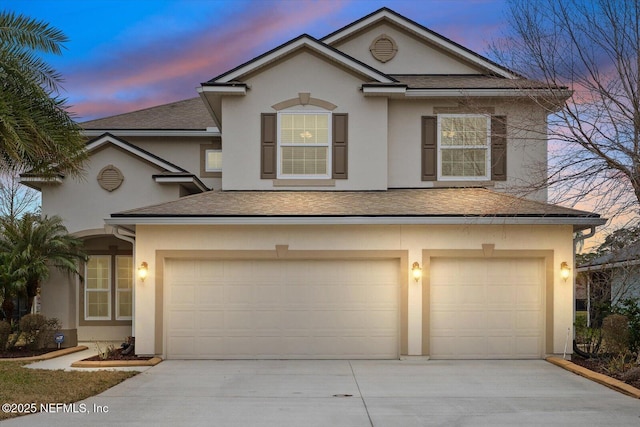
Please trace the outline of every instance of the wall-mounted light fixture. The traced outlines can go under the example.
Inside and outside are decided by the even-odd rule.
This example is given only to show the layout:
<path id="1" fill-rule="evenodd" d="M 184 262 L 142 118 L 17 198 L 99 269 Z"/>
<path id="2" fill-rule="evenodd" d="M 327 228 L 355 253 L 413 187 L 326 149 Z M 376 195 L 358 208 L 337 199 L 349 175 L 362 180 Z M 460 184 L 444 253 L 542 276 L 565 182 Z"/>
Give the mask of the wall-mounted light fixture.
<path id="1" fill-rule="evenodd" d="M 422 276 L 422 270 L 418 262 L 414 262 L 412 266 L 412 274 L 415 281 L 418 282 Z"/>
<path id="2" fill-rule="evenodd" d="M 138 275 L 143 283 L 148 274 L 148 266 L 147 262 L 142 262 L 139 268 L 138 269 Z"/>
<path id="3" fill-rule="evenodd" d="M 565 283 L 570 276 L 571 274 L 571 269 L 568 264 L 568 263 L 563 261 L 561 264 L 560 269 L 560 274 Z"/>

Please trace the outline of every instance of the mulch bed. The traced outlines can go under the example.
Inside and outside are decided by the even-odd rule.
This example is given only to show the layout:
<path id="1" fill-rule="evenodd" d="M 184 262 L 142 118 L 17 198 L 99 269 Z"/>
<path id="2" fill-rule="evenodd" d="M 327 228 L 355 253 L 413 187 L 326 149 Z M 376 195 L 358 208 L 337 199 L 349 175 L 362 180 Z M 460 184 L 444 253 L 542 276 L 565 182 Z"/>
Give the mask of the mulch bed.
<path id="1" fill-rule="evenodd" d="M 106 358 L 102 358 L 98 355 L 88 358 L 82 360 L 87 361 L 101 361 L 122 360 L 137 360 L 144 361 L 149 360 L 153 357 L 146 357 L 136 356 L 135 354 L 123 355 L 122 352 L 122 348 L 117 348 L 110 357 Z"/>
<path id="2" fill-rule="evenodd" d="M 574 364 L 581 366 L 590 370 L 616 379 L 624 382 L 636 388 L 640 389 L 640 379 L 633 380 L 625 379 L 623 374 L 615 373 L 613 374 L 608 371 L 608 365 L 606 360 L 600 359 L 585 359 L 579 356 L 574 355 L 571 360 Z"/>
<path id="3" fill-rule="evenodd" d="M 39 356 L 53 351 L 57 351 L 59 349 L 55 348 L 43 349 L 35 350 L 29 349 L 25 347 L 16 347 L 9 351 L 0 352 L 0 359 L 7 358 L 13 358 L 28 357 Z"/>

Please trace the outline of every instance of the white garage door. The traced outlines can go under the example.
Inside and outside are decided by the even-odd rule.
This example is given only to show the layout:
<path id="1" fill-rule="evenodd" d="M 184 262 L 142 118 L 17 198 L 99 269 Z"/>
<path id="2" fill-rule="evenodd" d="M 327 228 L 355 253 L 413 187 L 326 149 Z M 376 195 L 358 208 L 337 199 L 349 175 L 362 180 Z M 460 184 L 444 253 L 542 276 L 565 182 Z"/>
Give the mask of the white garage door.
<path id="1" fill-rule="evenodd" d="M 393 358 L 398 357 L 398 260 L 358 261 L 276 261 L 272 260 L 250 261 L 168 260 L 165 272 L 165 304 L 166 348 L 167 357 L 196 359 L 219 358 Z"/>
<path id="2" fill-rule="evenodd" d="M 544 319 L 543 315 L 544 261 L 535 259 L 443 259 L 432 259 L 431 268 L 430 353 L 432 358 L 457 359 L 518 359 L 542 357 Z"/>

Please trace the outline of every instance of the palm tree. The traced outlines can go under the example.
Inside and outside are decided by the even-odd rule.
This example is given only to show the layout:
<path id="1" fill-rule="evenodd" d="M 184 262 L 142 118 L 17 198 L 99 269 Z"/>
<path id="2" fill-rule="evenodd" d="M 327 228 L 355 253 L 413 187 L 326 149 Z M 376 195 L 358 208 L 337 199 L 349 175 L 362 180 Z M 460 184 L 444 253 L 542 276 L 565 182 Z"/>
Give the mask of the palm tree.
<path id="1" fill-rule="evenodd" d="M 7 252 L 0 252 L 0 307 L 6 319 L 5 320 L 11 323 L 15 306 L 13 299 L 23 293 L 24 293 L 24 281 L 19 275 L 13 264 L 11 254 Z M 2 320 L 2 316 L 0 316 L 0 320 Z"/>
<path id="2" fill-rule="evenodd" d="M 78 175 L 86 158 L 80 127 L 75 123 L 67 109 L 66 100 L 59 97 L 61 77 L 58 73 L 38 57 L 35 53 L 61 54 L 62 45 L 67 39 L 63 33 L 44 22 L 10 12 L 0 11 L 0 171 L 29 171 L 40 175 L 51 176 L 62 174 Z"/>
<path id="3" fill-rule="evenodd" d="M 17 219 L 9 217 L 0 218 L 0 252 L 8 253 L 11 258 L 11 264 L 13 271 L 24 283 L 24 287 L 28 300 L 27 310 L 30 310 L 33 299 L 42 282 L 49 277 L 50 268 L 56 268 L 69 273 L 79 275 L 78 262 L 86 260 L 87 256 L 82 249 L 83 244 L 81 240 L 70 236 L 60 217 L 42 217 L 37 214 L 28 213 Z"/>

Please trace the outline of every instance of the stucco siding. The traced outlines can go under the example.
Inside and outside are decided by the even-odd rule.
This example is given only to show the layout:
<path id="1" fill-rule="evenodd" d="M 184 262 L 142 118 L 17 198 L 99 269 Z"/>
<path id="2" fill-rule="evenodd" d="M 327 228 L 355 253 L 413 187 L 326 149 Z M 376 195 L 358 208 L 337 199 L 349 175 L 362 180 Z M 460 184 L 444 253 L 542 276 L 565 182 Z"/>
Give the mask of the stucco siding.
<path id="1" fill-rule="evenodd" d="M 266 70 L 246 79 L 250 89 L 244 97 L 224 97 L 222 101 L 223 116 L 222 140 L 224 151 L 224 159 L 222 185 L 224 190 L 274 190 L 273 181 L 260 179 L 260 113 L 276 113 L 272 106 L 283 101 L 298 97 L 300 93 L 310 93 L 311 97 L 332 103 L 337 106 L 333 113 L 349 113 L 348 180 L 336 180 L 335 186 L 328 189 L 343 190 L 383 190 L 387 188 L 387 117 L 386 98 L 365 98 L 359 90 L 363 80 L 349 72 L 307 51 L 303 51 L 292 55 L 288 60 L 279 63 Z M 302 110 L 320 110 L 317 106 L 308 105 L 291 108 Z"/>
<path id="2" fill-rule="evenodd" d="M 354 37 L 333 45 L 343 52 L 387 74 L 482 74 L 480 70 L 432 45 L 428 44 L 407 32 L 385 23 L 381 23 L 363 30 Z M 395 57 L 387 62 L 383 63 L 375 59 L 369 50 L 372 42 L 383 33 L 389 36 L 395 41 L 398 49 Z"/>
<path id="3" fill-rule="evenodd" d="M 529 198 L 540 201 L 546 201 L 547 197 L 546 190 L 541 189 L 532 191 L 532 184 L 546 173 L 547 160 L 546 137 L 544 116 L 540 110 L 526 104 L 498 103 L 487 101 L 474 101 L 473 106 L 467 109 L 471 112 L 475 109 L 481 110 L 488 107 L 493 109 L 496 115 L 503 115 L 507 117 L 507 181 L 493 183 L 495 190 L 519 191 Z M 421 116 L 434 114 L 434 108 L 444 107 L 457 108 L 458 100 L 389 100 L 389 188 L 428 188 L 438 184 L 433 181 L 421 181 Z"/>
<path id="4" fill-rule="evenodd" d="M 411 277 L 410 265 L 417 260 L 423 266 L 423 251 L 476 251 L 481 253 L 484 245 L 493 245 L 497 251 L 551 251 L 553 261 L 546 267 L 553 273 L 549 287 L 552 291 L 553 307 L 545 308 L 554 321 L 549 327 L 552 332 L 552 348 L 546 348 L 546 353 L 561 353 L 564 347 L 567 329 L 572 329 L 573 286 L 559 278 L 559 263 L 572 259 L 572 226 L 345 226 L 161 226 L 139 225 L 137 229 L 136 260 L 148 262 L 150 273 L 144 283 L 137 279 L 136 286 L 136 335 L 138 351 L 143 354 L 156 353 L 156 299 L 163 297 L 156 294 L 156 272 L 163 270 L 156 263 L 156 256 L 159 251 L 274 251 L 277 245 L 287 245 L 289 251 L 407 251 L 406 284 L 408 291 L 408 355 L 420 355 L 422 351 L 423 321 L 422 317 L 423 309 L 422 286 Z"/>
<path id="5" fill-rule="evenodd" d="M 153 180 L 152 175 L 162 172 L 156 168 L 116 148 L 108 147 L 94 153 L 86 165 L 86 170 L 81 178 L 66 177 L 61 185 L 42 186 L 42 207 L 44 215 L 58 215 L 63 218 L 65 224 L 71 233 L 89 229 L 99 229 L 104 228 L 104 220 L 112 213 L 177 199 L 179 195 L 179 187 L 175 184 L 158 184 Z M 122 172 L 124 179 L 120 187 L 111 192 L 107 191 L 100 187 L 97 178 L 100 171 L 107 165 L 114 165 Z"/>

